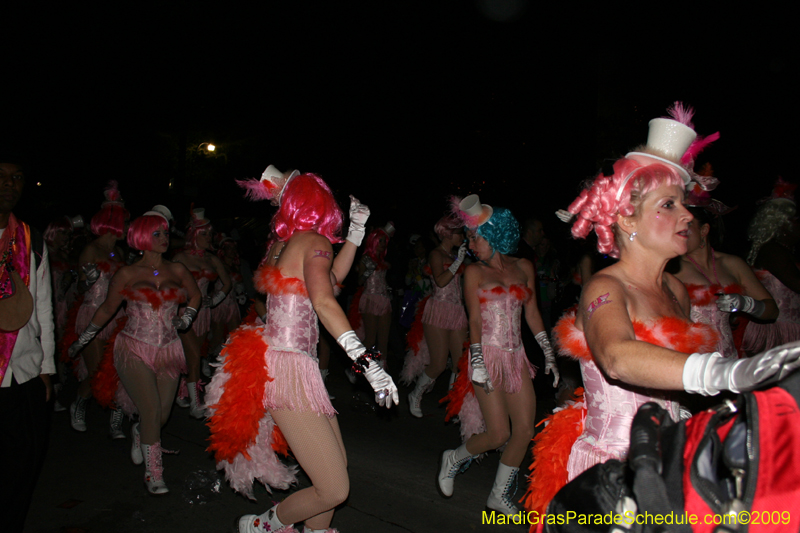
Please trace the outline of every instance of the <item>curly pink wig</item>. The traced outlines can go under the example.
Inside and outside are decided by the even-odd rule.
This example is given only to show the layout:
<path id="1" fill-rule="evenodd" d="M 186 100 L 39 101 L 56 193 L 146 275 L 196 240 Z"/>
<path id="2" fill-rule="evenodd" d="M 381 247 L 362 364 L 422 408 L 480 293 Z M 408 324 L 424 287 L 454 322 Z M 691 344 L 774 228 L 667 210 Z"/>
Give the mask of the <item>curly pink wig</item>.
<path id="1" fill-rule="evenodd" d="M 447 214 L 437 221 L 434 227 L 434 231 L 440 240 L 442 240 L 453 235 L 457 231 L 463 228 L 464 224 L 460 218 L 453 214 Z"/>
<path id="2" fill-rule="evenodd" d="M 51 246 L 56 235 L 60 231 L 66 231 L 72 234 L 72 226 L 67 217 L 62 217 L 48 224 L 43 234 L 43 238 L 47 244 Z"/>
<path id="3" fill-rule="evenodd" d="M 388 244 L 390 237 L 383 229 L 379 228 L 372 231 L 367 237 L 365 243 L 364 254 L 374 261 L 379 269 L 385 267 L 384 259 L 388 249 Z M 381 236 L 385 237 L 387 246 L 386 246 L 383 251 L 379 256 L 377 249 L 379 243 L 379 239 Z"/>
<path id="4" fill-rule="evenodd" d="M 145 251 L 149 251 L 153 249 L 152 242 L 153 233 L 157 231 L 168 231 L 168 223 L 163 217 L 154 215 L 143 215 L 134 220 L 128 229 L 127 238 L 128 245 L 138 250 Z"/>
<path id="5" fill-rule="evenodd" d="M 307 231 L 312 230 L 325 237 L 332 243 L 342 243 L 341 235 L 343 214 L 335 200 L 332 191 L 320 177 L 311 173 L 306 173 L 295 177 L 287 184 L 282 195 L 280 207 L 272 220 L 272 227 L 279 241 L 286 241 L 297 231 Z"/>
<path id="6" fill-rule="evenodd" d="M 598 237 L 598 252 L 618 258 L 620 250 L 615 239 L 615 231 L 618 215 L 632 216 L 646 194 L 662 186 L 680 185 L 684 189 L 684 182 L 677 170 L 668 165 L 659 163 L 646 165 L 631 159 L 622 158 L 615 162 L 613 168 L 614 172 L 611 176 L 599 175 L 585 188 L 567 210 L 578 217 L 571 230 L 573 238 L 585 238 L 593 229 Z"/>
<path id="7" fill-rule="evenodd" d="M 112 233 L 119 239 L 124 238 L 125 223 L 130 217 L 130 212 L 120 204 L 114 203 L 109 203 L 102 207 L 100 211 L 93 216 L 90 222 L 90 229 L 93 234 L 100 236 L 108 233 Z"/>

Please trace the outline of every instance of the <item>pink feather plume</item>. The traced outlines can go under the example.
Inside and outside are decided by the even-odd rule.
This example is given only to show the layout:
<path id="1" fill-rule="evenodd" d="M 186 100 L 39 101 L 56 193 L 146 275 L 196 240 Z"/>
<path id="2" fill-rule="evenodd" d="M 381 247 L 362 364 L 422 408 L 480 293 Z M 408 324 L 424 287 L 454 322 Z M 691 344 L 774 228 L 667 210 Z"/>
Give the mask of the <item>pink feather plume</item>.
<path id="1" fill-rule="evenodd" d="M 693 129 L 694 127 L 692 120 L 694 113 L 694 109 L 690 106 L 685 106 L 681 101 L 676 101 L 667 111 L 671 118 Z"/>
<path id="2" fill-rule="evenodd" d="M 267 180 L 261 181 L 257 179 L 247 179 L 243 180 L 235 180 L 238 185 L 246 190 L 245 198 L 252 201 L 271 200 L 274 196 L 274 190 L 278 188 L 275 184 Z"/>
<path id="3" fill-rule="evenodd" d="M 466 213 L 460 209 L 460 203 L 462 200 L 462 198 L 457 196 L 451 196 L 449 200 L 451 211 L 454 215 L 461 219 L 465 226 L 472 228 L 478 227 L 479 216 L 471 216 Z"/>
<path id="4" fill-rule="evenodd" d="M 700 153 L 712 143 L 720 138 L 719 132 L 703 137 L 698 135 L 689 147 L 681 159 L 681 163 L 686 165 L 694 162 Z"/>

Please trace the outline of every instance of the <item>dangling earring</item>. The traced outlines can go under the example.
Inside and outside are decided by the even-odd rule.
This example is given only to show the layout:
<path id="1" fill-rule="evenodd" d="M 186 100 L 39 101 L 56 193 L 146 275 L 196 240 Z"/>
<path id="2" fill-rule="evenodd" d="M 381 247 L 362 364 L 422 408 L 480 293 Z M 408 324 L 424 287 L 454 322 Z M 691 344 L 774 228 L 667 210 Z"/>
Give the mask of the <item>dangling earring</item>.
<path id="1" fill-rule="evenodd" d="M 637 232 L 633 231 L 629 236 L 629 241 L 633 242 L 635 237 L 637 234 Z"/>
<path id="2" fill-rule="evenodd" d="M 700 249 L 705 248 L 706 244 L 706 240 L 703 236 L 703 238 L 701 238 Z"/>

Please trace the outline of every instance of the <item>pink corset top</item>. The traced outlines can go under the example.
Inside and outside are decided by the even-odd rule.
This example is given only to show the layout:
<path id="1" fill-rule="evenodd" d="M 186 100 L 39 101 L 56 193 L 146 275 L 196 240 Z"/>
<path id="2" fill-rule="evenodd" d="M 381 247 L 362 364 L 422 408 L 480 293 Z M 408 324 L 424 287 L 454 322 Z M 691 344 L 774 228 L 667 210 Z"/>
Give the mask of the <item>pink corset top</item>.
<path id="1" fill-rule="evenodd" d="M 319 334 L 317 317 L 303 281 L 297 278 L 284 277 L 278 268 L 270 265 L 262 265 L 254 276 L 257 288 L 267 295 L 267 319 L 264 331 L 270 350 L 298 352 L 315 357 Z"/>
<path id="2" fill-rule="evenodd" d="M 482 327 L 482 334 L 481 341 L 484 346 L 492 346 L 512 353 L 521 347 L 521 316 L 524 303 L 532 296 L 532 291 L 525 285 L 513 285 L 507 288 L 498 286 L 491 289 L 479 289 L 478 293 L 481 311 Z"/>
<path id="3" fill-rule="evenodd" d="M 433 299 L 439 301 L 460 306 L 463 298 L 462 293 L 461 280 L 463 268 L 459 268 L 456 274 L 448 284 L 443 287 L 439 287 L 433 278 L 433 274 L 426 268 L 432 280 L 433 293 L 432 296 Z M 443 265 L 445 269 L 449 268 L 450 264 Z"/>
<path id="4" fill-rule="evenodd" d="M 97 263 L 97 269 L 100 273 L 100 276 L 95 283 L 93 283 L 85 295 L 82 305 L 95 308 L 100 306 L 106 299 L 111 278 L 123 265 L 117 261 L 105 261 Z"/>
<path id="5" fill-rule="evenodd" d="M 759 280 L 767 291 L 771 294 L 779 309 L 779 315 L 776 321 L 781 322 L 800 323 L 800 294 L 796 293 L 785 285 L 767 270 L 756 270 L 755 273 Z"/>
<path id="6" fill-rule="evenodd" d="M 127 313 L 128 319 L 122 332 L 128 336 L 152 346 L 162 347 L 178 340 L 177 331 L 171 320 L 177 315 L 179 305 L 187 300 L 185 290 L 175 288 L 160 290 L 143 288 L 141 289 L 126 289 L 121 292 L 127 300 Z"/>

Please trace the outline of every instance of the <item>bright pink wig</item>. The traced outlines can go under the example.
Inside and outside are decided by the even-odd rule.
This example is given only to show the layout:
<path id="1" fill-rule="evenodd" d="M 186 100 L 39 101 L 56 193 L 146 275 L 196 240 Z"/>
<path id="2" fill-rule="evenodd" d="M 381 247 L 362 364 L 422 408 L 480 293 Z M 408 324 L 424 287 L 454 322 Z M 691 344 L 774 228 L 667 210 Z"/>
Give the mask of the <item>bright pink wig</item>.
<path id="1" fill-rule="evenodd" d="M 109 233 L 113 233 L 119 240 L 124 237 L 125 222 L 130 218 L 130 213 L 120 204 L 106 204 L 101 210 L 92 217 L 90 224 L 90 229 L 93 234 L 100 236 Z"/>
<path id="2" fill-rule="evenodd" d="M 60 217 L 60 218 L 48 224 L 43 234 L 43 238 L 47 244 L 52 246 L 52 244 L 57 232 L 62 231 L 72 232 L 72 226 L 67 217 Z"/>
<path id="3" fill-rule="evenodd" d="M 379 269 L 385 266 L 384 259 L 388 249 L 388 243 L 390 239 L 389 235 L 382 229 L 378 228 L 371 232 L 366 239 L 364 253 L 366 255 L 376 263 Z M 385 237 L 387 246 L 386 246 L 383 251 L 379 256 L 377 249 L 380 237 Z"/>
<path id="4" fill-rule="evenodd" d="M 157 231 L 164 231 L 168 230 L 168 223 L 163 217 L 154 215 L 143 215 L 132 222 L 128 230 L 127 239 L 129 246 L 138 250 L 145 251 L 149 251 L 153 249 L 152 242 L 153 233 Z"/>
<path id="5" fill-rule="evenodd" d="M 273 230 L 279 241 L 287 241 L 295 231 L 307 231 L 312 230 L 319 234 L 324 236 L 332 243 L 342 242 L 341 235 L 343 214 L 333 196 L 332 192 L 325 182 L 318 176 L 309 172 L 295 177 L 287 184 L 282 195 L 280 207 L 272 220 Z"/>
<path id="6" fill-rule="evenodd" d="M 187 230 L 186 237 L 186 249 L 197 249 L 197 235 L 199 231 L 203 230 L 207 230 L 212 231 L 214 227 L 209 223 L 197 226 L 191 223 L 190 223 Z"/>
<path id="7" fill-rule="evenodd" d="M 457 231 L 464 228 L 462 220 L 453 214 L 447 214 L 437 221 L 434 227 L 434 231 L 441 241 L 442 240 L 453 235 Z"/>
<path id="8" fill-rule="evenodd" d="M 569 206 L 568 211 L 578 217 L 572 228 L 573 238 L 585 238 L 593 229 L 598 235 L 598 252 L 618 258 L 620 250 L 615 240 L 615 229 L 618 215 L 627 216 L 633 215 L 645 195 L 661 186 L 679 185 L 683 189 L 684 182 L 677 170 L 669 165 L 659 163 L 646 165 L 631 159 L 622 158 L 614 163 L 612 176 L 600 175 L 587 185 L 576 200 Z"/>

